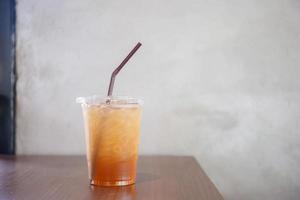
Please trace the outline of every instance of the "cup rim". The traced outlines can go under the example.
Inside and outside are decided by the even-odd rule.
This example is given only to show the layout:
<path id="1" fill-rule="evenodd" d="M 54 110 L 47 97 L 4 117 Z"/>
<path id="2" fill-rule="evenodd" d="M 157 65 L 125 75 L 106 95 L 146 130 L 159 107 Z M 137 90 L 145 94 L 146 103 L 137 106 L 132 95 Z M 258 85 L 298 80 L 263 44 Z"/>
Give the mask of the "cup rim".
<path id="1" fill-rule="evenodd" d="M 106 101 L 110 101 L 110 105 L 137 105 L 139 106 L 143 105 L 143 101 L 139 98 L 128 96 L 109 96 L 103 97 L 103 95 L 89 95 L 91 96 L 81 97 L 77 97 L 75 102 L 84 105 L 108 105 Z"/>

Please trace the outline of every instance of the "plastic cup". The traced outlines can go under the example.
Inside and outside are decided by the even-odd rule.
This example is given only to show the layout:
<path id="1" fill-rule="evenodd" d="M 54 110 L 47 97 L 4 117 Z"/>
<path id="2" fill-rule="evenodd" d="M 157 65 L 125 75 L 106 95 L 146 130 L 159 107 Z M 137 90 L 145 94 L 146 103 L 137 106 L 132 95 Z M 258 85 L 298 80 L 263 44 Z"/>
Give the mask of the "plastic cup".
<path id="1" fill-rule="evenodd" d="M 81 104 L 83 112 L 86 140 L 86 149 L 90 184 L 102 186 L 120 186 L 134 184 L 136 179 L 136 173 L 138 154 L 138 148 L 140 132 L 141 108 L 141 100 L 129 97 L 123 97 L 101 98 L 98 96 L 92 96 L 90 97 L 81 97 L 77 98 L 77 102 Z"/>

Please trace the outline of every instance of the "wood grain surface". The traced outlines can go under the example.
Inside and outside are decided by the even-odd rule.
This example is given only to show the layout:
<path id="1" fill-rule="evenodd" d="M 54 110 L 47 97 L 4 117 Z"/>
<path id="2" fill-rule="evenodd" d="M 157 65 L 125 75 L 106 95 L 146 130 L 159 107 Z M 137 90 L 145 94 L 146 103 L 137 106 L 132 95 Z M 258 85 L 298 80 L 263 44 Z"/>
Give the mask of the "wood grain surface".
<path id="1" fill-rule="evenodd" d="M 88 184 L 88 179 L 86 162 L 85 157 L 81 156 L 0 156 L 0 199 L 33 200 L 42 200 L 46 199 L 57 200 L 65 200 L 69 199 L 76 200 L 94 199 L 101 200 L 109 200 L 113 199 L 124 200 L 204 200 L 222 200 L 223 198 L 193 157 L 185 156 L 140 156 L 138 165 L 137 182 L 135 185 L 119 187 L 93 187 Z"/>

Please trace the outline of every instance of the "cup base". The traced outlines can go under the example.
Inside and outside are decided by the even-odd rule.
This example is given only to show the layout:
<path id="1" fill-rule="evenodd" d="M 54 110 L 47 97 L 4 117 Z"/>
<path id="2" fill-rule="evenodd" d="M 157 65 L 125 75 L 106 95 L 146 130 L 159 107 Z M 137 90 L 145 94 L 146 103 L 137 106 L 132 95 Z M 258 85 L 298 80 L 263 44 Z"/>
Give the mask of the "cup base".
<path id="1" fill-rule="evenodd" d="M 113 186 L 124 186 L 134 184 L 135 182 L 134 180 L 118 181 L 104 181 L 94 180 L 90 180 L 90 184 L 96 186 L 108 186 L 106 187 Z"/>

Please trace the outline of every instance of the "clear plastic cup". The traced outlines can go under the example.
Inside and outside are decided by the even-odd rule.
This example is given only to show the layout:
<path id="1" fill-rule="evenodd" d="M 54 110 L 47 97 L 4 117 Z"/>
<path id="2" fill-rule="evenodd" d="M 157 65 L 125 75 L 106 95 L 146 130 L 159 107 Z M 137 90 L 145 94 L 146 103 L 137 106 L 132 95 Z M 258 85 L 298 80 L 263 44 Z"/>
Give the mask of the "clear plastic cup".
<path id="1" fill-rule="evenodd" d="M 79 97 L 75 100 L 81 104 L 83 111 L 85 131 L 86 138 L 87 156 L 90 184 L 102 186 L 116 186 L 129 185 L 135 183 L 138 154 L 138 148 L 140 132 L 141 108 L 141 100 L 129 97 L 122 97 L 102 98 L 96 95 L 95 96 L 85 97 Z"/>

